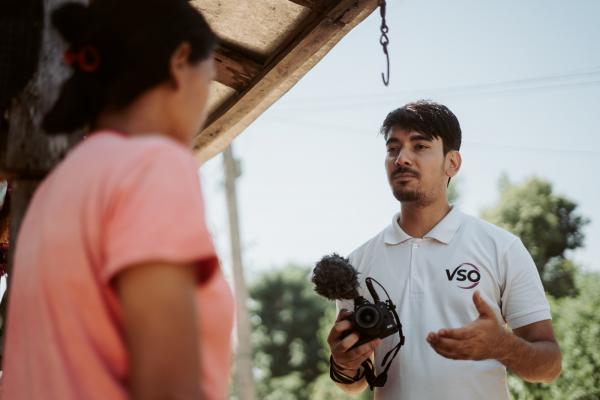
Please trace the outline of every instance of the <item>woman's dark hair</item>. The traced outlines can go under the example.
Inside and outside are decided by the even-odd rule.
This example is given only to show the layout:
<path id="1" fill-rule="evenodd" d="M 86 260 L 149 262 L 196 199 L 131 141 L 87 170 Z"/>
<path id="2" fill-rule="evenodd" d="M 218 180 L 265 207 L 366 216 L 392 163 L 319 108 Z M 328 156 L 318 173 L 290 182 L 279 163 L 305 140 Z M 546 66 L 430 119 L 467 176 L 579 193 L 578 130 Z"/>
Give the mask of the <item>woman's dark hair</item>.
<path id="1" fill-rule="evenodd" d="M 209 58 L 216 46 L 217 38 L 200 12 L 191 5 L 188 0 L 95 0 L 88 6 L 77 3 L 68 3 L 55 10 L 52 15 L 53 24 L 66 41 L 71 55 L 83 53 L 92 58 L 90 69 L 73 62 L 73 74 L 63 85 L 58 100 L 44 118 L 43 127 L 47 133 L 57 133 L 73 131 L 94 121 L 98 114 L 105 109 L 120 109 L 128 105 L 145 91 L 169 79 L 171 55 L 182 42 L 188 42 L 191 47 L 189 62 L 193 63 Z"/>
<path id="2" fill-rule="evenodd" d="M 380 130 L 386 140 L 391 129 L 397 127 L 407 130 L 415 131 L 433 138 L 441 138 L 443 145 L 444 154 L 446 154 L 451 150 L 460 150 L 461 142 L 461 130 L 459 122 L 455 115 L 444 105 L 430 101 L 420 100 L 415 102 L 409 103 L 389 113 L 385 119 Z"/>

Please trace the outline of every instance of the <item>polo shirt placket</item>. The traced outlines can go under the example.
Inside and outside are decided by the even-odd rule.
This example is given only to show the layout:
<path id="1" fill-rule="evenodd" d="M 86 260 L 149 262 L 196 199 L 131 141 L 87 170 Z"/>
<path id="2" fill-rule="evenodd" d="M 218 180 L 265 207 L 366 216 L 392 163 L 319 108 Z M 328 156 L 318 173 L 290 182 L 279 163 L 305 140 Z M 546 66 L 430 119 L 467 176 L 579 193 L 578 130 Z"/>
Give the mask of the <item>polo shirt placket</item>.
<path id="1" fill-rule="evenodd" d="M 426 267 L 423 263 L 419 262 L 420 254 L 422 251 L 422 240 L 414 238 L 411 241 L 410 281 L 410 302 L 418 302 L 422 301 L 424 296 L 423 277 L 423 272 L 422 268 Z"/>

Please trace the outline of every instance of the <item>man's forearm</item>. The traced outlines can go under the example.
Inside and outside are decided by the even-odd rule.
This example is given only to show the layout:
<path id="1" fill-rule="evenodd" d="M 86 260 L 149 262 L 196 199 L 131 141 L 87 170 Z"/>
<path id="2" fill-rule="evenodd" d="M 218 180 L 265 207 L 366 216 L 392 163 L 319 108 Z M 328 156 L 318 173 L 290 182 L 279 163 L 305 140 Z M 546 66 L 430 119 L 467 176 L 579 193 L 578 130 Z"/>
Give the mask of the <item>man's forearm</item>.
<path id="1" fill-rule="evenodd" d="M 357 394 L 365 390 L 367 386 L 367 383 L 365 378 L 364 378 L 359 381 L 349 384 L 336 383 L 336 384 L 340 389 L 349 394 Z"/>
<path id="2" fill-rule="evenodd" d="M 499 355 L 495 358 L 509 369 L 526 381 L 535 382 L 551 383 L 558 377 L 561 371 L 561 355 L 559 347 L 556 343 L 549 341 L 542 341 L 530 342 L 515 335 L 515 334 L 507 332 L 503 344 L 498 348 Z"/>

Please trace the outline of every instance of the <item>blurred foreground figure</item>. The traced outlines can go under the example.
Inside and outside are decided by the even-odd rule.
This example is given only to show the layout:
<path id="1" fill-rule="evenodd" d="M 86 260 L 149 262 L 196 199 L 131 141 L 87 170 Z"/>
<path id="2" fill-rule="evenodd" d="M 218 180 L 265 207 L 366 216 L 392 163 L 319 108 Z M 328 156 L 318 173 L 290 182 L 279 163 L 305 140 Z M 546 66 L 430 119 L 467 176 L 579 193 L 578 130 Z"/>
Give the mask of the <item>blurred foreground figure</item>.
<path id="1" fill-rule="evenodd" d="M 54 11 L 52 21 L 68 45 L 64 58 L 74 72 L 64 84 L 60 96 L 44 120 L 44 128 L 49 134 L 88 128 L 89 134 L 52 172 L 37 190 L 23 223 L 17 242 L 10 302 L 2 394 L 4 399 L 223 399 L 227 397 L 233 306 L 231 291 L 224 280 L 204 218 L 203 202 L 196 164 L 189 145 L 204 123 L 209 85 L 214 75 L 213 54 L 216 38 L 201 14 L 185 0 L 95 0 L 89 7 L 71 2 Z"/>

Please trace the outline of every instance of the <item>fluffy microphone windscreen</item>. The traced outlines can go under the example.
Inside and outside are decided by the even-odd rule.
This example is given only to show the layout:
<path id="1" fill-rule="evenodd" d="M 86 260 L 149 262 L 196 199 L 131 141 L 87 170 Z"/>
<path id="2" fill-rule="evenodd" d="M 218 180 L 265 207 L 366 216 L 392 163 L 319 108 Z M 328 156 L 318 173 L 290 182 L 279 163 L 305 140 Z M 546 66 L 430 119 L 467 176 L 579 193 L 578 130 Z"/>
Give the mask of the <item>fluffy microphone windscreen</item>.
<path id="1" fill-rule="evenodd" d="M 346 299 L 353 299 L 358 297 L 358 273 L 354 267 L 350 264 L 348 259 L 342 257 L 334 253 L 334 254 L 325 256 L 317 263 L 313 271 L 312 281 L 315 285 L 315 291 L 319 294 L 331 300 Z"/>

